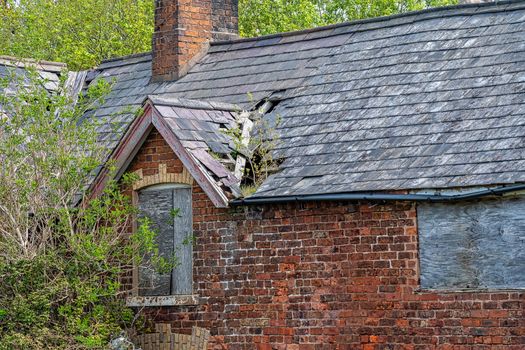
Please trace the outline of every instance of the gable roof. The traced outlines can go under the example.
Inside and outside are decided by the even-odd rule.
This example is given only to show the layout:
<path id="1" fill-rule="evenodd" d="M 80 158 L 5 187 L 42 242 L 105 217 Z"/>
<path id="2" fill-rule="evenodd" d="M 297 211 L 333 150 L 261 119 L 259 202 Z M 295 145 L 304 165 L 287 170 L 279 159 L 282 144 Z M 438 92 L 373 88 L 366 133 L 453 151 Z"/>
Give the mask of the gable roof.
<path id="1" fill-rule="evenodd" d="M 236 128 L 242 114 L 237 107 L 223 103 L 208 102 L 179 99 L 167 99 L 149 95 L 143 103 L 144 112 L 134 120 L 124 137 L 111 155 L 113 163 L 120 172 L 117 176 L 126 170 L 152 129 L 156 129 L 172 149 L 185 168 L 217 207 L 227 207 L 229 202 L 228 193 L 238 197 L 240 193 L 239 189 L 240 179 L 236 178 L 231 170 L 235 165 L 234 161 L 228 162 L 230 155 L 233 150 L 230 139 L 222 131 Z M 107 171 L 103 169 L 93 184 L 94 194 L 100 192 L 107 180 Z M 213 152 L 216 158 L 212 157 L 209 152 Z"/>
<path id="2" fill-rule="evenodd" d="M 275 106 L 266 116 L 270 120 L 282 120 L 276 128 L 281 136 L 275 155 L 284 159 L 279 171 L 260 187 L 254 197 L 371 191 L 382 191 L 479 186 L 525 182 L 525 0 L 456 6 L 353 22 L 309 30 L 212 44 L 207 54 L 181 80 L 151 84 L 151 54 L 144 54 L 106 61 L 87 75 L 86 82 L 101 78 L 116 81 L 105 105 L 88 116 L 102 119 L 101 138 L 110 150 L 114 149 L 134 118 L 134 113 L 119 114 L 124 106 L 140 107 L 145 96 L 154 94 L 161 97 L 224 102 L 249 110 L 260 101 L 272 95 Z"/>

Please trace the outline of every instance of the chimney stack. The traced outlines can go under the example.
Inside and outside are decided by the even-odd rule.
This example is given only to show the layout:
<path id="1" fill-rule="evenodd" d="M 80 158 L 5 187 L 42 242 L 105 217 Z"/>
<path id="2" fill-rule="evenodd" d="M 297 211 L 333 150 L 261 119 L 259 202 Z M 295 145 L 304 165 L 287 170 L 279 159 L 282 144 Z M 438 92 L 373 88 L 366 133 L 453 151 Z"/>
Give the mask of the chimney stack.
<path id="1" fill-rule="evenodd" d="M 201 54 L 205 51 L 209 42 L 234 39 L 238 37 L 238 0 L 155 0 L 155 31 L 153 37 L 152 81 L 164 81 L 175 80 L 183 76 L 195 61 L 199 59 Z"/>

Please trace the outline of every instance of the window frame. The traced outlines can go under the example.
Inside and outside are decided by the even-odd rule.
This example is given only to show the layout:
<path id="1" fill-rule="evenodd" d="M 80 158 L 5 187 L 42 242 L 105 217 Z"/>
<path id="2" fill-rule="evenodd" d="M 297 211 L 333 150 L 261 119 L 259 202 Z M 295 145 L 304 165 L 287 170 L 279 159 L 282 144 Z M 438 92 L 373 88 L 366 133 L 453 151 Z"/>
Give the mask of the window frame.
<path id="1" fill-rule="evenodd" d="M 193 258 L 194 252 L 192 248 L 192 258 L 190 262 L 192 274 L 191 277 L 191 294 L 179 294 L 156 296 L 143 296 L 139 295 L 139 266 L 134 265 L 132 271 L 132 283 L 131 294 L 126 300 L 127 306 L 134 307 L 154 307 L 184 305 L 198 305 L 197 295 L 195 293 L 195 285 L 193 277 L 194 267 Z M 132 204 L 136 209 L 139 204 L 139 192 L 145 190 L 156 190 L 182 188 L 189 189 L 191 199 L 193 194 L 193 188 L 192 184 L 180 182 L 160 182 L 134 187 L 132 190 Z M 137 216 L 133 214 L 132 221 L 132 234 L 136 233 L 138 228 L 137 223 Z M 193 200 L 191 200 L 190 209 L 191 207 L 191 225 L 193 229 Z"/>
<path id="2" fill-rule="evenodd" d="M 420 210 L 420 202 L 416 206 L 417 247 L 417 255 L 416 270 L 418 281 L 418 287 L 414 292 L 421 293 L 465 293 L 488 292 L 523 292 L 525 288 L 519 287 L 487 287 L 483 286 L 477 287 L 431 286 L 422 286 L 422 280 L 423 270 L 421 265 L 422 256 L 421 252 L 422 246 L 422 229 L 424 225 L 422 223 L 423 217 Z M 482 201 L 508 201 L 525 199 L 525 193 L 511 193 L 498 197 L 491 197 L 480 200 Z M 465 206 L 476 204 L 480 201 L 465 200 L 460 202 L 448 204 L 450 206 L 463 204 Z M 448 205 L 445 203 L 432 203 L 432 205 Z"/>

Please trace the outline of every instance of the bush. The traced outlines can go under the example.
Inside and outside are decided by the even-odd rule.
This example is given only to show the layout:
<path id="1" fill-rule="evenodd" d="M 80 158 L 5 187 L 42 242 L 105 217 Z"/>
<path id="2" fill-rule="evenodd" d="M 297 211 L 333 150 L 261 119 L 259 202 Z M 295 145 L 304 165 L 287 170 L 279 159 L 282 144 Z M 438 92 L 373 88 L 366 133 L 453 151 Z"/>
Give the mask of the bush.
<path id="1" fill-rule="evenodd" d="M 128 229 L 134 210 L 130 200 L 121 193 L 120 184 L 114 181 L 110 182 L 101 196 L 88 202 L 82 193 L 108 154 L 97 140 L 96 123 L 82 119 L 86 112 L 101 102 L 111 87 L 101 80 L 77 100 L 67 92 L 64 71 L 55 91 L 48 92 L 49 82 L 42 79 L 35 70 L 28 69 L 24 76 L 12 74 L 0 83 L 0 170 L 0 349 L 96 349 L 105 348 L 111 336 L 131 327 L 135 319 L 133 312 L 123 304 L 120 280 L 144 254 L 154 255 L 157 250 L 151 232 L 129 239 Z M 123 182 L 133 182 L 132 176 L 124 176 Z"/>

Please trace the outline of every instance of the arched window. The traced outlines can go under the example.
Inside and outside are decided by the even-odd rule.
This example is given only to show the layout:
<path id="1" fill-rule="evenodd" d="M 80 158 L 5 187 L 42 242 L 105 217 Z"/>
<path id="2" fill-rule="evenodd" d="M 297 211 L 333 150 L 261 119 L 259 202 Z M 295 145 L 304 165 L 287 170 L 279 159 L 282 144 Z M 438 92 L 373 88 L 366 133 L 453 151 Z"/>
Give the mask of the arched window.
<path id="1" fill-rule="evenodd" d="M 140 218 L 148 217 L 151 222 L 152 227 L 157 234 L 157 240 L 160 255 L 167 259 L 175 255 L 179 264 L 170 272 L 161 273 L 147 261 L 138 268 L 138 296 L 154 296 L 187 295 L 192 294 L 192 199 L 191 186 L 184 184 L 162 184 L 144 188 L 137 191 L 137 202 Z"/>

